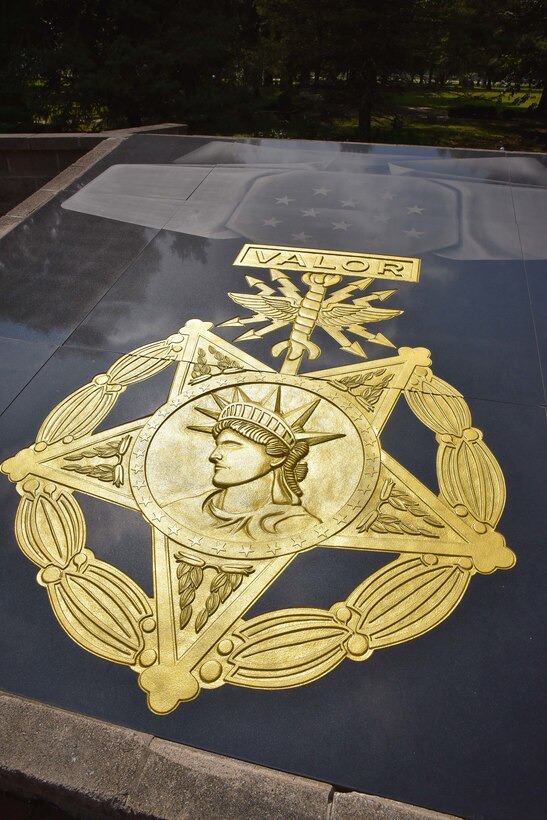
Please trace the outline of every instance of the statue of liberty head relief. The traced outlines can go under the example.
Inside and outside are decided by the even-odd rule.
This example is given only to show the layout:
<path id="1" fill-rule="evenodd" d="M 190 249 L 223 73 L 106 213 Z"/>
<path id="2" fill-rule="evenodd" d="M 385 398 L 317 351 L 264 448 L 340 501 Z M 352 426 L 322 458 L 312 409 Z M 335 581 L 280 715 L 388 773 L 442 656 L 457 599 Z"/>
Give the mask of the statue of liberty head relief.
<path id="1" fill-rule="evenodd" d="M 308 431 L 305 427 L 320 403 L 320 398 L 286 412 L 282 411 L 282 389 L 279 385 L 261 402 L 251 399 L 240 387 L 235 387 L 230 401 L 217 392 L 211 393 L 218 409 L 195 408 L 214 422 L 208 425 L 190 425 L 187 429 L 210 435 L 214 440 L 209 459 L 213 466 L 211 482 L 213 486 L 196 496 L 176 500 L 164 508 L 172 518 L 195 520 L 199 509 L 202 525 L 223 529 L 228 534 L 240 533 L 252 539 L 259 539 L 274 535 L 294 534 L 319 521 L 306 507 L 303 501 L 304 492 L 301 485 L 307 475 L 308 467 L 306 460 L 312 446 L 343 437 L 343 433 Z"/>

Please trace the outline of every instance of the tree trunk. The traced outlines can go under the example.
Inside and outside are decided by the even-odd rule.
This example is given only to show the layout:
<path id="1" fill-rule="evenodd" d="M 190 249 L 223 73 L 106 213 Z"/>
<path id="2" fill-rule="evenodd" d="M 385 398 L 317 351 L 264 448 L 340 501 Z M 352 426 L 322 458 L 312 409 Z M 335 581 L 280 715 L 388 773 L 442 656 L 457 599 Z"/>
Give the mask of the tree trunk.
<path id="1" fill-rule="evenodd" d="M 546 77 L 543 84 L 543 88 L 541 96 L 538 104 L 537 111 L 537 115 L 542 118 L 547 118 L 547 77 Z"/>
<path id="2" fill-rule="evenodd" d="M 358 136 L 360 140 L 369 141 L 371 136 L 371 123 L 374 97 L 375 93 L 377 78 L 376 72 L 373 66 L 369 63 L 364 68 L 359 77 L 361 90 L 358 109 Z"/>

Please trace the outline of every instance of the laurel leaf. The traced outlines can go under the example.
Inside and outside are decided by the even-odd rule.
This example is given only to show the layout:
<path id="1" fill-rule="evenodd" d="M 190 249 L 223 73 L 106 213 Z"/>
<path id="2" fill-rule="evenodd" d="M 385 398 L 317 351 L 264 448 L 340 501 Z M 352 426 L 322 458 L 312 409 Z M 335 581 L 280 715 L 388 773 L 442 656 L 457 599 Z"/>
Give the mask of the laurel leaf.
<path id="1" fill-rule="evenodd" d="M 215 592 L 219 590 L 221 586 L 223 586 L 227 579 L 227 575 L 223 572 L 218 572 L 214 579 L 212 581 L 210 587 L 210 592 Z"/>
<path id="2" fill-rule="evenodd" d="M 208 614 L 209 615 L 213 614 L 217 609 L 220 603 L 220 595 L 217 591 L 213 592 L 207 597 L 205 606 Z"/>
<path id="3" fill-rule="evenodd" d="M 190 579 L 194 589 L 198 589 L 202 582 L 203 578 L 203 570 L 199 567 L 193 567 L 190 571 Z"/>
<path id="4" fill-rule="evenodd" d="M 194 590 L 192 586 L 188 586 L 186 589 L 181 592 L 179 600 L 179 605 L 181 609 L 193 602 L 194 598 L 195 598 L 195 594 Z"/>
<path id="5" fill-rule="evenodd" d="M 192 613 L 192 606 L 186 606 L 180 611 L 179 621 L 179 625 L 180 629 L 184 629 L 188 623 L 191 617 Z"/>
<path id="6" fill-rule="evenodd" d="M 200 612 L 196 618 L 195 629 L 196 633 L 199 633 L 207 621 L 208 619 L 208 614 L 206 608 Z"/>
<path id="7" fill-rule="evenodd" d="M 220 588 L 219 593 L 221 602 L 224 603 L 232 592 L 232 586 L 229 579 L 227 579 L 223 586 Z"/>
<path id="8" fill-rule="evenodd" d="M 439 522 L 438 520 L 434 518 L 429 515 L 425 515 L 422 520 L 426 523 L 433 527 L 438 528 L 442 528 L 444 527 L 443 523 Z"/>

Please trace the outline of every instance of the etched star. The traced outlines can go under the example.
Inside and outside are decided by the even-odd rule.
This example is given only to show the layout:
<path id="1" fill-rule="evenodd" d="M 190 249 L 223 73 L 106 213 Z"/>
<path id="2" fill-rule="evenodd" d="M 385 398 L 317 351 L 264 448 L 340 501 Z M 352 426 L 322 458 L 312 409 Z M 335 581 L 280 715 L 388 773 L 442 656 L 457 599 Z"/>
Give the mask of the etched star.
<path id="1" fill-rule="evenodd" d="M 135 483 L 134 481 L 134 485 L 136 489 L 141 489 L 145 487 L 146 487 L 146 482 L 141 479 L 138 479 Z"/>
<path id="2" fill-rule="evenodd" d="M 325 187 L 321 187 L 319 188 L 315 188 L 313 189 L 314 193 L 314 195 L 321 195 L 326 196 L 330 191 L 330 189 L 326 189 Z"/>
<path id="3" fill-rule="evenodd" d="M 297 234 L 291 234 L 292 238 L 298 241 L 300 241 L 304 242 L 311 238 L 311 236 L 304 233 L 305 232 L 301 232 Z"/>
<path id="4" fill-rule="evenodd" d="M 276 198 L 276 203 L 277 205 L 281 204 L 286 205 L 288 206 L 290 202 L 294 201 L 294 199 L 290 198 L 286 195 L 284 197 Z"/>
<path id="5" fill-rule="evenodd" d="M 178 534 L 181 528 L 177 526 L 170 526 L 169 529 L 169 533 L 176 535 Z"/>
<path id="6" fill-rule="evenodd" d="M 265 220 L 263 220 L 263 225 L 266 226 L 276 227 L 278 225 L 276 224 L 281 224 L 282 220 L 278 220 L 277 218 L 273 217 L 270 218 Z"/>
<path id="7" fill-rule="evenodd" d="M 189 545 L 192 546 L 198 546 L 202 543 L 203 539 L 202 537 L 194 536 L 193 537 L 189 539 Z"/>
<path id="8" fill-rule="evenodd" d="M 341 200 L 341 203 L 342 207 L 354 208 L 358 203 L 357 201 L 351 198 L 347 200 Z"/>
<path id="9" fill-rule="evenodd" d="M 210 548 L 217 554 L 220 554 L 224 552 L 226 552 L 226 545 L 225 543 L 222 543 Z"/>
<path id="10" fill-rule="evenodd" d="M 412 228 L 411 230 L 407 230 L 403 231 L 407 237 L 412 238 L 419 238 L 424 235 L 424 233 L 416 230 L 417 229 Z"/>
<path id="11" fill-rule="evenodd" d="M 426 210 L 425 208 L 421 208 L 416 205 L 412 205 L 414 206 L 407 206 L 406 209 L 408 214 L 416 214 L 420 215 Z"/>
<path id="12" fill-rule="evenodd" d="M 340 230 L 347 231 L 348 228 L 351 227 L 351 223 L 348 223 L 343 220 L 339 222 L 334 222 L 332 223 L 333 227 L 333 230 Z"/>
<path id="13" fill-rule="evenodd" d="M 311 217 L 316 218 L 319 212 L 314 208 L 310 208 L 312 209 L 303 210 L 301 214 L 305 217 Z"/>
<path id="14" fill-rule="evenodd" d="M 247 557 L 254 552 L 252 548 L 249 546 L 245 546 L 238 550 L 238 552 L 244 555 Z"/>
<path id="15" fill-rule="evenodd" d="M 277 553 L 281 551 L 281 548 L 278 546 L 272 547 L 274 546 L 270 546 L 267 551 L 269 553 L 270 553 L 275 556 Z"/>

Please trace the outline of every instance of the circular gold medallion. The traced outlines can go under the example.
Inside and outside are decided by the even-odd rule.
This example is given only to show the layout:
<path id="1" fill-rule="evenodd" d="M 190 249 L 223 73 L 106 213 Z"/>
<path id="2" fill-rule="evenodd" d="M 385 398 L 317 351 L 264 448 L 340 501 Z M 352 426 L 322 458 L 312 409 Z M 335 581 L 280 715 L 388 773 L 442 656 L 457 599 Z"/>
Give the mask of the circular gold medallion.
<path id="1" fill-rule="evenodd" d="M 216 376 L 191 387 L 157 411 L 145 425 L 133 449 L 130 472 L 133 493 L 145 518 L 171 539 L 198 552 L 241 560 L 263 559 L 297 552 L 314 546 L 342 530 L 366 504 L 377 483 L 380 464 L 380 450 L 377 437 L 356 403 L 328 382 L 304 377 L 249 372 L 234 374 L 233 381 Z"/>

